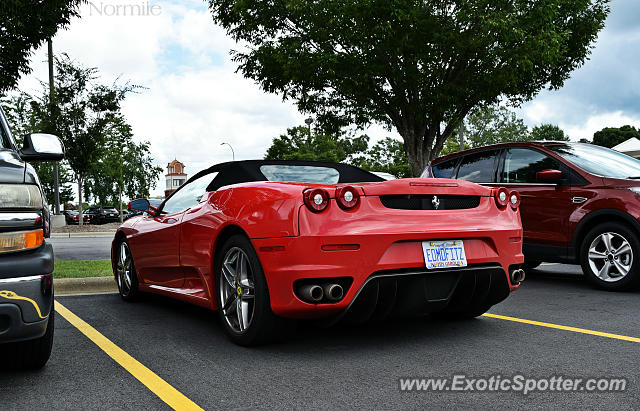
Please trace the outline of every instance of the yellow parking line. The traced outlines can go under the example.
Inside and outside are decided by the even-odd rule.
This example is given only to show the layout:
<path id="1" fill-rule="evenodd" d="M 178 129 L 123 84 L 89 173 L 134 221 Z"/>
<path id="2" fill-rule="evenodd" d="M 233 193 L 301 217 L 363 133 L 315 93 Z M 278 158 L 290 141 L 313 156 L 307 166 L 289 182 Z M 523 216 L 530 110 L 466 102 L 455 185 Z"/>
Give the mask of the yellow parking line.
<path id="1" fill-rule="evenodd" d="M 631 342 L 640 343 L 640 338 L 632 337 L 621 335 L 585 329 L 542 322 L 511 317 L 487 313 L 483 316 L 491 318 L 521 323 L 543 327 L 562 330 L 591 335 L 627 341 Z"/>
<path id="2" fill-rule="evenodd" d="M 163 401 L 175 410 L 202 410 L 199 406 L 185 396 L 149 369 L 116 345 L 87 323 L 73 313 L 56 300 L 55 305 L 56 311 L 94 343 L 121 366 L 130 373 Z"/>

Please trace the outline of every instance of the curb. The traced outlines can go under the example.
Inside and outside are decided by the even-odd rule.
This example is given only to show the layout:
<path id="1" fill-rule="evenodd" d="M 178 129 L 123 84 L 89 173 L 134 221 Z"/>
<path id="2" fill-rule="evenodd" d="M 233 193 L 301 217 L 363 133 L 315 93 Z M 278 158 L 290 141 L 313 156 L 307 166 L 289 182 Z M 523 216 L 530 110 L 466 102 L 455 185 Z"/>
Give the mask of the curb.
<path id="1" fill-rule="evenodd" d="M 106 277 L 73 278 L 65 279 L 54 279 L 54 289 L 56 295 L 64 295 L 82 293 L 94 293 L 117 292 L 118 288 L 113 276 Z"/>
<path id="2" fill-rule="evenodd" d="M 69 233 L 51 233 L 51 238 L 79 238 L 102 237 L 115 237 L 115 231 L 111 232 L 91 232 Z"/>

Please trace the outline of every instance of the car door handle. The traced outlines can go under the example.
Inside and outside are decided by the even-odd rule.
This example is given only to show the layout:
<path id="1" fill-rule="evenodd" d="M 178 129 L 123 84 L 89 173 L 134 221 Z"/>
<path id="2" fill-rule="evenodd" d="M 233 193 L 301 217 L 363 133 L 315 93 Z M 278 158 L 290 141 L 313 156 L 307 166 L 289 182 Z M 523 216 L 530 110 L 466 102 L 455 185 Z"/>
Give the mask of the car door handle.
<path id="1" fill-rule="evenodd" d="M 572 203 L 577 204 L 581 204 L 587 201 L 587 198 L 583 197 L 573 197 L 572 199 Z"/>

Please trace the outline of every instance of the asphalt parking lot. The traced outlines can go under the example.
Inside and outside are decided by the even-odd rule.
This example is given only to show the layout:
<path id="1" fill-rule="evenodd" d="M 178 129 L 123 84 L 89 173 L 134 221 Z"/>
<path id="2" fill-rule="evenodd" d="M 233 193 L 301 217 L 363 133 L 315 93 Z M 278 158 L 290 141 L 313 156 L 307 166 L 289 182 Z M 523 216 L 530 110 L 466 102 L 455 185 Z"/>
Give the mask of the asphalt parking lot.
<path id="1" fill-rule="evenodd" d="M 353 328 L 335 327 L 327 330 L 304 325 L 284 343 L 251 349 L 235 346 L 226 339 L 214 313 L 164 298 L 150 296 L 135 304 L 123 303 L 116 294 L 58 297 L 57 301 L 115 345 L 100 349 L 81 329 L 99 340 L 81 324 L 73 325 L 58 313 L 54 350 L 49 364 L 40 372 L 0 372 L 0 397 L 2 405 L 11 409 L 34 409 L 44 406 L 55 409 L 169 408 L 165 399 L 176 393 L 184 402 L 172 403 L 209 409 L 275 408 L 280 409 L 334 409 L 503 408 L 596 408 L 637 409 L 640 405 L 638 369 L 639 339 L 627 341 L 618 337 L 640 337 L 639 293 L 611 293 L 593 289 L 580 279 L 576 266 L 548 265 L 530 275 L 525 285 L 507 300 L 491 310 L 493 314 L 550 323 L 544 326 L 490 317 L 458 322 L 429 319 L 411 319 Z M 598 377 L 619 377 L 628 379 L 627 391 L 614 393 L 574 392 L 536 392 L 525 395 L 519 392 L 402 392 L 399 388 L 400 377 L 451 377 L 455 374 L 481 378 L 497 375 L 506 377 L 520 374 L 530 378 L 560 376 L 581 378 Z M 106 354 L 119 349 L 126 353 L 121 366 Z M 587 334 L 588 330 L 617 334 L 613 337 Z M 135 361 L 146 366 L 153 376 L 140 372 Z M 577 327 L 579 332 L 555 328 L 554 325 Z M 166 385 L 153 383 L 158 376 Z M 124 368 L 137 372 L 138 379 Z"/>

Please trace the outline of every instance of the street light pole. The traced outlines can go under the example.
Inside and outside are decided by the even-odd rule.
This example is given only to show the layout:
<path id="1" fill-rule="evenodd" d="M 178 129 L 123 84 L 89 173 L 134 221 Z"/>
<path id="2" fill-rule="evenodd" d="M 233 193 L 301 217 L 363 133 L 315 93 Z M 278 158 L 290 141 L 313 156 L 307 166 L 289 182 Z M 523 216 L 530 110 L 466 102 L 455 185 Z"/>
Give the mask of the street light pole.
<path id="1" fill-rule="evenodd" d="M 48 56 L 49 74 L 50 110 L 50 114 L 53 118 L 53 114 L 54 84 L 54 75 L 53 52 L 52 40 L 50 37 L 47 42 L 48 44 Z M 53 171 L 54 199 L 54 215 L 60 215 L 59 181 L 59 177 L 58 162 L 54 160 L 53 165 Z"/>
<path id="2" fill-rule="evenodd" d="M 235 160 L 235 153 L 233 147 L 228 143 L 224 142 L 220 144 L 222 145 L 220 146 L 225 145 L 229 146 L 232 152 L 232 158 L 234 162 Z"/>
<path id="3" fill-rule="evenodd" d="M 305 122 L 308 127 L 308 139 L 307 144 L 309 147 L 310 149 L 311 143 L 311 138 L 312 140 L 311 131 L 311 125 L 312 125 L 314 121 L 312 117 L 310 117 L 306 119 Z"/>

